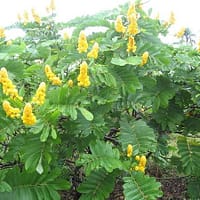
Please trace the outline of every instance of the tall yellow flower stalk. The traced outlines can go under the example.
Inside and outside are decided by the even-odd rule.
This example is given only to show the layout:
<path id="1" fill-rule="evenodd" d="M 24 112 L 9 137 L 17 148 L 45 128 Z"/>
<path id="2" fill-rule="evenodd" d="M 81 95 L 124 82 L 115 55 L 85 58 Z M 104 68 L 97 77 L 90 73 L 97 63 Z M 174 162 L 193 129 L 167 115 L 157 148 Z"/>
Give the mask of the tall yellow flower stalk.
<path id="1" fill-rule="evenodd" d="M 136 17 L 137 13 L 136 14 L 135 4 L 133 3 L 132 2 L 129 6 L 127 13 L 128 20 L 130 16 L 133 15 Z"/>
<path id="2" fill-rule="evenodd" d="M 133 14 L 131 15 L 130 15 L 128 19 L 129 19 L 128 31 L 129 35 L 135 35 L 139 33 L 138 24 L 137 23 L 137 19 L 135 15 Z"/>
<path id="3" fill-rule="evenodd" d="M 24 21 L 24 25 L 26 25 L 29 21 L 29 15 L 27 11 L 24 11 L 23 16 Z"/>
<path id="4" fill-rule="evenodd" d="M 127 149 L 127 157 L 131 158 L 130 157 L 132 156 L 133 152 L 133 146 L 130 144 L 128 144 Z"/>
<path id="5" fill-rule="evenodd" d="M 88 71 L 87 73 L 88 69 L 88 66 L 86 62 L 84 60 L 80 66 L 80 73 L 77 78 L 78 82 L 78 86 L 84 87 L 88 87 L 90 84 L 89 76 L 88 75 Z"/>
<path id="6" fill-rule="evenodd" d="M 51 69 L 52 68 L 48 65 L 46 65 L 45 68 L 45 73 L 47 77 L 51 82 L 53 85 L 61 85 L 62 83 L 62 82 L 59 77 L 56 76 Z"/>
<path id="7" fill-rule="evenodd" d="M 41 24 L 41 18 L 40 17 L 35 10 L 35 9 L 32 8 L 31 12 L 32 10 L 32 17 L 33 17 L 35 22 L 39 24 Z"/>
<path id="8" fill-rule="evenodd" d="M 19 118 L 20 116 L 20 110 L 21 109 L 12 107 L 8 101 L 4 100 L 3 103 L 3 109 L 6 113 L 6 115 L 12 118 Z"/>
<path id="9" fill-rule="evenodd" d="M 146 52 L 144 52 L 142 56 L 142 60 L 140 65 L 142 66 L 146 64 L 148 60 L 149 56 L 149 54 L 146 50 Z"/>
<path id="10" fill-rule="evenodd" d="M 26 105 L 25 105 L 23 110 L 23 114 L 21 118 L 24 124 L 27 125 L 34 125 L 36 122 L 36 118 L 34 114 L 33 115 L 32 107 L 31 103 L 26 103 Z"/>
<path id="11" fill-rule="evenodd" d="M 184 34 L 186 29 L 187 28 L 183 27 L 174 35 L 178 38 L 184 37 L 183 36 Z"/>
<path id="12" fill-rule="evenodd" d="M 55 2 L 56 1 L 52 0 L 50 2 L 49 8 L 53 11 L 56 9 Z"/>
<path id="13" fill-rule="evenodd" d="M 133 52 L 134 53 L 135 52 L 137 48 L 135 40 L 133 36 L 129 36 L 129 38 L 127 46 L 127 52 Z"/>
<path id="14" fill-rule="evenodd" d="M 79 35 L 78 42 L 78 48 L 77 49 L 79 53 L 87 52 L 88 46 L 88 44 L 86 36 L 84 32 L 85 31 L 81 31 Z"/>
<path id="15" fill-rule="evenodd" d="M 40 84 L 36 92 L 36 93 L 32 99 L 32 102 L 37 104 L 40 105 L 44 104 L 46 93 L 46 86 L 45 82 L 44 82 L 40 83 Z"/>
<path id="16" fill-rule="evenodd" d="M 5 36 L 5 29 L 2 27 L 0 27 L 0 38 L 5 38 L 6 34 Z"/>
<path id="17" fill-rule="evenodd" d="M 117 18 L 115 22 L 115 30 L 120 33 L 124 33 L 126 30 L 126 29 L 122 22 L 121 16 L 117 16 Z"/>
<path id="18" fill-rule="evenodd" d="M 8 96 L 9 96 L 13 99 L 15 100 L 16 99 L 22 100 L 24 98 L 20 96 L 19 95 L 15 85 L 12 82 L 9 78 L 8 75 L 6 68 L 2 67 L 4 68 L 1 68 L 0 73 L 0 83 L 2 84 L 3 88 L 3 93 Z"/>
<path id="19" fill-rule="evenodd" d="M 144 156 L 136 156 L 135 158 L 139 163 L 136 167 L 135 165 L 135 170 L 138 171 L 145 172 L 145 169 L 147 161 L 146 156 L 142 155 Z"/>
<path id="20" fill-rule="evenodd" d="M 169 23 L 170 25 L 175 24 L 176 21 L 174 12 L 171 12 L 170 15 L 169 19 Z"/>
<path id="21" fill-rule="evenodd" d="M 97 59 L 99 50 L 99 45 L 96 41 L 93 46 L 91 51 L 89 52 L 88 52 L 87 56 L 88 58 L 92 58 Z"/>

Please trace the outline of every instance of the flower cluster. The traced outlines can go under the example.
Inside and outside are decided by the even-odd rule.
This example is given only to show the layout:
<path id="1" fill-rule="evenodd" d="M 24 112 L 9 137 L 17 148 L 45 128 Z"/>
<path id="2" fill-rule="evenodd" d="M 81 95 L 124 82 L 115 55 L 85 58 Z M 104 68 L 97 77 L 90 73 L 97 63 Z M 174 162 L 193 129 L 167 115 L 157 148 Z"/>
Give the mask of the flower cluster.
<path id="1" fill-rule="evenodd" d="M 36 122 L 36 118 L 32 111 L 32 107 L 31 103 L 26 103 L 25 108 L 24 106 L 23 113 L 22 118 L 21 118 L 24 124 L 27 125 L 34 125 Z"/>
<path id="2" fill-rule="evenodd" d="M 16 118 L 20 117 L 20 110 L 21 109 L 12 107 L 8 101 L 4 100 L 3 103 L 3 109 L 6 113 L 6 115 L 12 118 Z"/>
<path id="3" fill-rule="evenodd" d="M 130 4 L 130 5 L 127 12 L 127 15 L 128 19 L 131 15 L 135 15 L 136 17 L 136 13 L 135 4 L 134 3 Z"/>
<path id="4" fill-rule="evenodd" d="M 20 96 L 19 95 L 15 85 L 12 82 L 9 78 L 8 75 L 6 68 L 2 67 L 4 68 L 1 68 L 0 73 L 0 83 L 2 84 L 3 88 L 3 93 L 8 96 L 9 96 L 13 99 L 17 99 L 21 100 L 24 99 Z"/>
<path id="5" fill-rule="evenodd" d="M 45 68 L 45 73 L 47 77 L 52 83 L 54 85 L 61 85 L 62 83 L 62 82 L 59 77 L 56 76 L 52 71 L 50 66 L 48 65 L 46 65 Z"/>
<path id="6" fill-rule="evenodd" d="M 141 66 L 145 65 L 147 63 L 149 55 L 149 53 L 147 51 L 143 53 L 142 57 Z"/>
<path id="7" fill-rule="evenodd" d="M 41 24 L 41 20 L 40 16 L 36 13 L 35 9 L 30 10 L 32 11 L 32 15 L 34 19 L 35 22 L 39 24 Z"/>
<path id="8" fill-rule="evenodd" d="M 23 16 L 24 21 L 24 25 L 26 25 L 29 21 L 29 16 L 27 11 L 24 11 Z"/>
<path id="9" fill-rule="evenodd" d="M 82 30 L 79 35 L 78 42 L 78 48 L 77 49 L 79 53 L 87 52 L 88 46 L 87 39 L 85 34 Z"/>
<path id="10" fill-rule="evenodd" d="M 131 158 L 130 157 L 132 156 L 133 152 L 133 147 L 130 143 L 127 147 L 127 157 Z"/>
<path id="11" fill-rule="evenodd" d="M 32 102 L 37 104 L 40 105 L 44 104 L 46 93 L 46 86 L 45 82 L 44 82 L 40 83 L 40 84 L 38 88 L 35 95 L 32 99 Z"/>
<path id="12" fill-rule="evenodd" d="M 69 79 L 71 80 L 68 80 L 67 84 L 69 87 L 73 87 L 73 80 Z"/>
<path id="13" fill-rule="evenodd" d="M 185 29 L 186 31 L 185 27 L 183 27 L 174 35 L 178 38 L 184 37 L 183 36 L 185 33 Z"/>
<path id="14" fill-rule="evenodd" d="M 128 19 L 129 19 L 128 32 L 130 35 L 135 35 L 139 33 L 137 21 L 136 15 L 135 14 L 131 14 L 133 15 L 130 15 Z"/>
<path id="15" fill-rule="evenodd" d="M 1 27 L 0 28 L 0 38 L 5 38 L 5 29 Z"/>
<path id="16" fill-rule="evenodd" d="M 135 52 L 137 48 L 135 40 L 133 36 L 129 36 L 129 38 L 127 46 L 127 52 L 133 52 L 134 53 Z"/>
<path id="17" fill-rule="evenodd" d="M 78 82 L 78 86 L 87 87 L 91 84 L 90 83 L 89 77 L 87 73 L 88 66 L 86 62 L 84 60 L 80 66 L 80 73 L 77 78 Z"/>
<path id="18" fill-rule="evenodd" d="M 120 33 L 124 33 L 126 30 L 125 26 L 123 25 L 122 20 L 120 16 L 118 16 L 115 22 L 115 30 Z"/>
<path id="19" fill-rule="evenodd" d="M 145 172 L 146 162 L 147 164 L 146 156 L 142 155 L 144 156 L 137 156 L 136 155 L 135 160 L 139 162 L 139 163 L 136 167 L 135 165 L 135 170 L 138 171 Z"/>
<path id="20" fill-rule="evenodd" d="M 169 19 L 169 23 L 170 25 L 175 24 L 176 20 L 175 17 L 174 12 L 171 12 L 170 15 Z"/>
<path id="21" fill-rule="evenodd" d="M 97 59 L 98 56 L 99 46 L 97 42 L 95 42 L 93 46 L 91 51 L 89 52 L 88 52 L 87 56 L 88 58 L 92 58 Z"/>

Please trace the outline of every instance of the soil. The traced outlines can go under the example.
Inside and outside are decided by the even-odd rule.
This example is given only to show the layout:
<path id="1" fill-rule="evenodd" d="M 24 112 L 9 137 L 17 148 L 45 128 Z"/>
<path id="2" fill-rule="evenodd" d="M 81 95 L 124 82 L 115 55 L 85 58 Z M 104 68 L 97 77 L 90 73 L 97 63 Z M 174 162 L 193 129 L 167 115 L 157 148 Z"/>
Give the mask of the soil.
<path id="1" fill-rule="evenodd" d="M 156 177 L 159 182 L 161 182 L 161 188 L 163 192 L 163 197 L 158 199 L 159 200 L 187 200 L 186 190 L 187 180 L 185 177 L 177 177 L 175 171 L 171 170 L 161 170 L 157 168 L 154 167 L 150 169 L 146 172 L 151 176 L 152 176 Z M 107 200 L 125 200 L 123 193 L 122 182 L 118 181 L 116 184 L 114 189 Z M 76 187 L 79 185 L 76 183 L 74 183 L 72 189 L 69 191 L 62 191 L 61 194 L 62 200 L 78 200 L 80 196 L 80 194 L 76 191 Z M 77 180 L 80 178 L 76 177 L 75 179 Z"/>

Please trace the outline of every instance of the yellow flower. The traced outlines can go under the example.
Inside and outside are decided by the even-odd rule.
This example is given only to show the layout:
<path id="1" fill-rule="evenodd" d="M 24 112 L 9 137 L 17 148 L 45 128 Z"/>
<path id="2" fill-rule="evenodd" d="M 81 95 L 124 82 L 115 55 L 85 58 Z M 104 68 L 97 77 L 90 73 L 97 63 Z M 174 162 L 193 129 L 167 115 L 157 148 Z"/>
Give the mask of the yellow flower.
<path id="1" fill-rule="evenodd" d="M 80 66 L 80 73 L 77 78 L 78 82 L 78 86 L 84 87 L 88 87 L 90 84 L 89 75 L 88 77 L 87 72 L 88 66 L 87 64 L 84 60 Z"/>
<path id="2" fill-rule="evenodd" d="M 64 40 L 68 40 L 70 37 L 68 33 L 66 32 L 63 33 L 63 38 Z"/>
<path id="3" fill-rule="evenodd" d="M 129 39 L 127 47 L 127 51 L 129 52 L 133 52 L 134 53 L 135 52 L 137 48 L 134 37 L 133 36 L 129 36 Z"/>
<path id="4" fill-rule="evenodd" d="M 49 7 L 53 12 L 56 8 L 54 0 L 51 0 Z"/>
<path id="5" fill-rule="evenodd" d="M 147 161 L 146 156 L 142 155 L 140 158 L 140 156 L 136 156 L 135 158 L 139 163 L 136 167 L 135 165 L 135 169 L 136 171 L 140 171 L 144 173 L 145 171 L 145 169 Z"/>
<path id="6" fill-rule="evenodd" d="M 4 100 L 3 103 L 3 108 L 6 113 L 6 115 L 12 118 L 16 118 L 20 117 L 20 110 L 21 109 L 12 107 L 8 101 Z"/>
<path id="7" fill-rule="evenodd" d="M 133 35 L 131 34 L 135 35 L 139 33 L 137 21 L 136 16 L 132 14 L 132 15 L 129 16 L 129 20 L 128 31 L 129 35 Z"/>
<path id="8" fill-rule="evenodd" d="M 97 42 L 95 42 L 92 48 L 92 49 L 87 55 L 88 58 L 92 58 L 97 59 L 98 56 L 99 46 Z"/>
<path id="9" fill-rule="evenodd" d="M 8 46 L 12 45 L 12 40 L 8 40 L 6 44 Z"/>
<path id="10" fill-rule="evenodd" d="M 148 52 L 144 52 L 142 56 L 142 60 L 140 65 L 142 66 L 146 64 L 148 60 L 149 54 Z"/>
<path id="11" fill-rule="evenodd" d="M 197 51 L 200 52 L 200 39 L 197 44 Z"/>
<path id="12" fill-rule="evenodd" d="M 143 167 L 147 166 L 146 165 L 147 159 L 146 161 L 146 156 L 142 155 L 140 159 L 139 165 Z"/>
<path id="13" fill-rule="evenodd" d="M 56 76 L 52 71 L 50 66 L 48 65 L 46 65 L 45 68 L 45 73 L 47 77 L 51 82 L 53 85 L 61 85 L 62 83 L 62 82 L 59 77 Z"/>
<path id="14" fill-rule="evenodd" d="M 135 160 L 140 161 L 140 156 L 137 155 L 135 158 Z"/>
<path id="15" fill-rule="evenodd" d="M 35 95 L 32 99 L 32 102 L 37 104 L 40 105 L 44 104 L 46 93 L 46 86 L 45 82 L 44 82 L 40 83 L 40 84 L 38 88 Z"/>
<path id="16" fill-rule="evenodd" d="M 126 30 L 125 26 L 123 25 L 122 20 L 120 16 L 118 16 L 115 22 L 115 30 L 120 33 L 124 33 Z"/>
<path id="17" fill-rule="evenodd" d="M 184 28 L 186 27 L 182 27 L 175 35 L 178 39 L 179 38 L 183 37 L 184 34 L 186 29 Z"/>
<path id="18" fill-rule="evenodd" d="M 24 25 L 26 25 L 29 21 L 29 16 L 27 11 L 24 11 L 23 15 L 24 21 Z"/>
<path id="19" fill-rule="evenodd" d="M 5 29 L 2 27 L 0 27 L 0 38 L 5 38 L 6 34 L 5 36 Z"/>
<path id="20" fill-rule="evenodd" d="M 132 156 L 133 152 L 133 146 L 130 144 L 128 144 L 127 149 L 127 157 L 131 158 L 130 157 Z"/>
<path id="21" fill-rule="evenodd" d="M 176 19 L 175 18 L 174 12 L 171 12 L 170 15 L 169 19 L 169 23 L 170 25 L 175 24 Z"/>
<path id="22" fill-rule="evenodd" d="M 134 15 L 136 18 L 136 14 L 135 5 L 134 3 L 131 3 L 129 6 L 127 13 L 128 18 L 132 15 Z"/>
<path id="23" fill-rule="evenodd" d="M 9 96 L 13 99 L 15 100 L 16 99 L 22 100 L 24 98 L 20 96 L 19 95 L 15 85 L 12 82 L 9 78 L 8 75 L 6 68 L 2 67 L 4 68 L 1 68 L 0 73 L 0 83 L 2 84 L 3 88 L 3 93 L 8 96 Z"/>
<path id="24" fill-rule="evenodd" d="M 68 80 L 67 84 L 69 87 L 73 87 L 73 80 L 69 79 L 71 80 Z"/>
<path id="25" fill-rule="evenodd" d="M 26 103 L 25 107 L 24 108 L 22 118 L 21 118 L 24 124 L 27 125 L 34 125 L 36 122 L 36 118 L 32 111 L 32 107 L 31 103 Z"/>
<path id="26" fill-rule="evenodd" d="M 88 46 L 87 39 L 85 34 L 82 30 L 79 35 L 78 42 L 78 48 L 77 49 L 79 53 L 87 52 Z"/>

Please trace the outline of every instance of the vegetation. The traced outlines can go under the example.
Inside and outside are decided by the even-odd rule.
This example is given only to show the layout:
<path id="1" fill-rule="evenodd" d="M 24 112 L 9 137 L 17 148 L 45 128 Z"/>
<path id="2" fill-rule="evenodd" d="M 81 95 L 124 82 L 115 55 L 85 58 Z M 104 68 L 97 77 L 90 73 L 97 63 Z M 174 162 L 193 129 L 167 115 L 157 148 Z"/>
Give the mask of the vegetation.
<path id="1" fill-rule="evenodd" d="M 124 197 L 128 200 L 144 200 L 157 199 L 163 195 L 161 184 L 151 172 L 154 167 L 175 171 L 176 176 L 187 178 L 187 195 L 191 200 L 200 198 L 199 190 L 200 186 L 200 91 L 200 49 L 195 47 L 192 41 L 190 32 L 186 29 L 178 32 L 179 43 L 175 45 L 163 43 L 160 36 L 166 37 L 169 29 L 175 21 L 173 13 L 167 23 L 151 17 L 151 11 L 145 12 L 140 1 L 130 5 L 126 4 L 116 9 L 99 13 L 92 16 L 78 17 L 65 23 L 58 23 L 54 22 L 55 12 L 55 6 L 52 0 L 48 10 L 50 14 L 46 17 L 40 18 L 36 11 L 32 10 L 33 22 L 27 12 L 16 24 L 8 28 L 18 27 L 24 30 L 26 36 L 10 41 L 6 41 L 4 29 L 0 30 L 0 125 L 0 200 L 7 200 L 13 199 L 18 200 L 26 199 L 33 200 L 56 200 L 61 198 L 59 191 L 68 190 L 73 187 L 80 195 L 80 200 L 102 200 L 107 199 L 118 181 L 122 181 Z M 81 175 L 78 186 L 74 184 L 74 177 L 77 170 Z M 63 36 L 59 32 L 70 27 L 73 31 L 71 37 L 65 32 Z"/>

